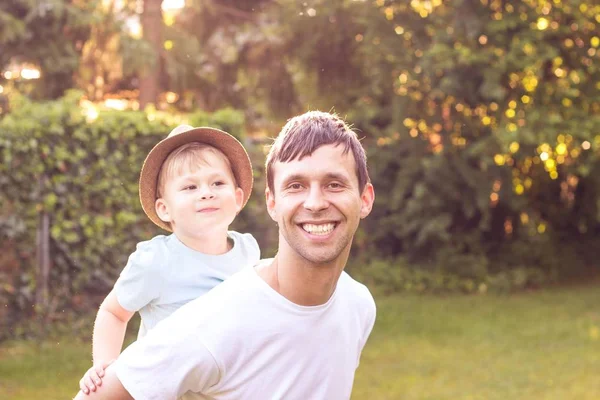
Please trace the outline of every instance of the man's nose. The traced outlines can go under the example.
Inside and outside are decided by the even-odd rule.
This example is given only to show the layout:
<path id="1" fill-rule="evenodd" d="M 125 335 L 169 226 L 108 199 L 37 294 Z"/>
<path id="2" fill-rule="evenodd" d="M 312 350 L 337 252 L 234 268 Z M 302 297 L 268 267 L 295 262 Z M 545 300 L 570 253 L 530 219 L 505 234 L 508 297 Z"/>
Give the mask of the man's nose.
<path id="1" fill-rule="evenodd" d="M 304 208 L 308 210 L 313 212 L 322 210 L 327 208 L 329 204 L 321 187 L 315 185 L 310 188 L 308 192 L 307 197 L 304 202 Z"/>

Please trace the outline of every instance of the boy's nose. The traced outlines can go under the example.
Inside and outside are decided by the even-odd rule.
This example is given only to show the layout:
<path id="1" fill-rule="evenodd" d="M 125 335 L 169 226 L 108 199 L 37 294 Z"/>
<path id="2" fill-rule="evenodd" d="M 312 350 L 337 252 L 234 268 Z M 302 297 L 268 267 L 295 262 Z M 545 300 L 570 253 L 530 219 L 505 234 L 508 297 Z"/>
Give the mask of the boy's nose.
<path id="1" fill-rule="evenodd" d="M 215 195 L 209 186 L 202 186 L 200 189 L 199 195 L 200 199 L 204 200 L 211 199 L 215 197 Z"/>

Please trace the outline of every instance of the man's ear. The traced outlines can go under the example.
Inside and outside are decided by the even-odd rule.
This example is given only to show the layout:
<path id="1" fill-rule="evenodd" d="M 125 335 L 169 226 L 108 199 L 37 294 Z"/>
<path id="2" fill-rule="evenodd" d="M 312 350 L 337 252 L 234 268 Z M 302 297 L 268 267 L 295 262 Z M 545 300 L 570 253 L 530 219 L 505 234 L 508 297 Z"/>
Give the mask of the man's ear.
<path id="1" fill-rule="evenodd" d="M 236 211 L 236 213 L 239 213 L 243 207 L 244 193 L 242 189 L 238 187 L 235 191 Z"/>
<path id="2" fill-rule="evenodd" d="M 273 192 L 267 187 L 265 190 L 265 196 L 267 208 L 267 210 L 272 219 L 276 222 L 277 222 L 276 218 L 275 201 L 275 197 Z"/>
<path id="3" fill-rule="evenodd" d="M 372 183 L 367 183 L 361 195 L 361 206 L 360 215 L 361 219 L 367 217 L 370 213 L 372 209 L 375 197 L 374 189 Z"/>
<path id="4" fill-rule="evenodd" d="M 168 223 L 172 222 L 171 216 L 170 215 L 168 206 L 166 202 L 163 198 L 158 198 L 155 202 L 155 210 L 160 219 L 164 222 Z"/>

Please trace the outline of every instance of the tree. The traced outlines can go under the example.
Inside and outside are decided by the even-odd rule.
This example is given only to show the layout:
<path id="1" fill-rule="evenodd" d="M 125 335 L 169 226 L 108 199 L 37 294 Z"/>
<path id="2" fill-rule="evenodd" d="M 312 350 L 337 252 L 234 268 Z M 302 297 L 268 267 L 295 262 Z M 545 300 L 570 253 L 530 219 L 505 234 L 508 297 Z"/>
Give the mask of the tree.
<path id="1" fill-rule="evenodd" d="M 93 19 L 93 5 L 89 2 L 84 2 L 65 0 L 48 0 L 37 2 L 26 0 L 16 0 L 0 3 L 0 70 L 12 63 L 30 63 L 40 68 L 42 72 L 41 79 L 34 86 L 32 95 L 38 98 L 57 98 L 74 85 L 73 77 L 77 69 L 81 50 L 90 33 L 89 25 Z"/>
<path id="2" fill-rule="evenodd" d="M 144 0 L 141 18 L 143 37 L 150 45 L 153 51 L 153 59 L 140 74 L 139 81 L 140 96 L 139 97 L 140 107 L 143 108 L 150 103 L 156 104 L 160 90 L 160 76 L 162 61 L 163 37 L 163 21 L 161 5 L 163 0 Z"/>
<path id="3" fill-rule="evenodd" d="M 596 130 L 600 123 L 600 104 L 597 26 L 600 7 L 583 2 L 539 1 L 508 2 L 495 0 L 445 2 L 376 0 L 361 2 L 281 2 L 286 24 L 279 27 L 293 52 L 287 52 L 302 88 L 298 88 L 302 103 L 335 109 L 353 121 L 373 152 L 371 164 L 375 186 L 380 188 L 374 213 L 363 225 L 370 234 L 362 236 L 383 255 L 408 254 L 421 260 L 433 260 L 440 249 L 451 249 L 460 254 L 489 254 L 496 246 L 517 239 L 524 241 L 553 237 L 552 231 L 584 236 L 599 229 L 598 183 L 591 172 L 598 170 Z"/>
<path id="4" fill-rule="evenodd" d="M 134 89 L 133 77 L 153 61 L 153 51 L 148 43 L 137 36 L 135 32 L 130 32 L 127 25 L 127 21 L 135 21 L 138 15 L 136 11 L 137 1 L 117 2 L 113 0 L 98 2 L 93 10 L 94 17 L 93 22 L 90 26 L 90 36 L 83 46 L 76 76 L 77 87 L 85 91 L 87 98 L 92 101 L 102 101 L 107 94 L 114 93 L 121 89 Z"/>

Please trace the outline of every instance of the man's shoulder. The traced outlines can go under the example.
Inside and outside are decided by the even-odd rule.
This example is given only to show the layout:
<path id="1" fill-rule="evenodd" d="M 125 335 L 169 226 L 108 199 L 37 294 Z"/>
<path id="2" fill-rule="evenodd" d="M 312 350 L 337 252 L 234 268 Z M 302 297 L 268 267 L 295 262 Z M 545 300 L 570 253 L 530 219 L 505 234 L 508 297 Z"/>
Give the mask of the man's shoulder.
<path id="1" fill-rule="evenodd" d="M 364 294 L 368 293 L 369 297 L 371 295 L 367 286 L 351 277 L 347 272 L 343 271 L 340 276 L 339 281 L 339 285 L 346 289 L 344 290 L 352 291 Z"/>
<path id="2" fill-rule="evenodd" d="M 367 286 L 352 278 L 347 272 L 343 271 L 338 282 L 338 288 L 342 291 L 341 295 L 346 297 L 352 300 L 357 303 L 369 308 L 375 308 L 375 302 L 373 297 Z"/>
<path id="3" fill-rule="evenodd" d="M 377 312 L 374 298 L 368 288 L 363 284 L 353 279 L 350 275 L 343 271 L 338 284 L 342 289 L 342 294 L 345 298 L 346 307 L 348 307 L 356 311 L 355 315 L 360 321 L 363 328 L 363 345 L 373 327 Z"/>

